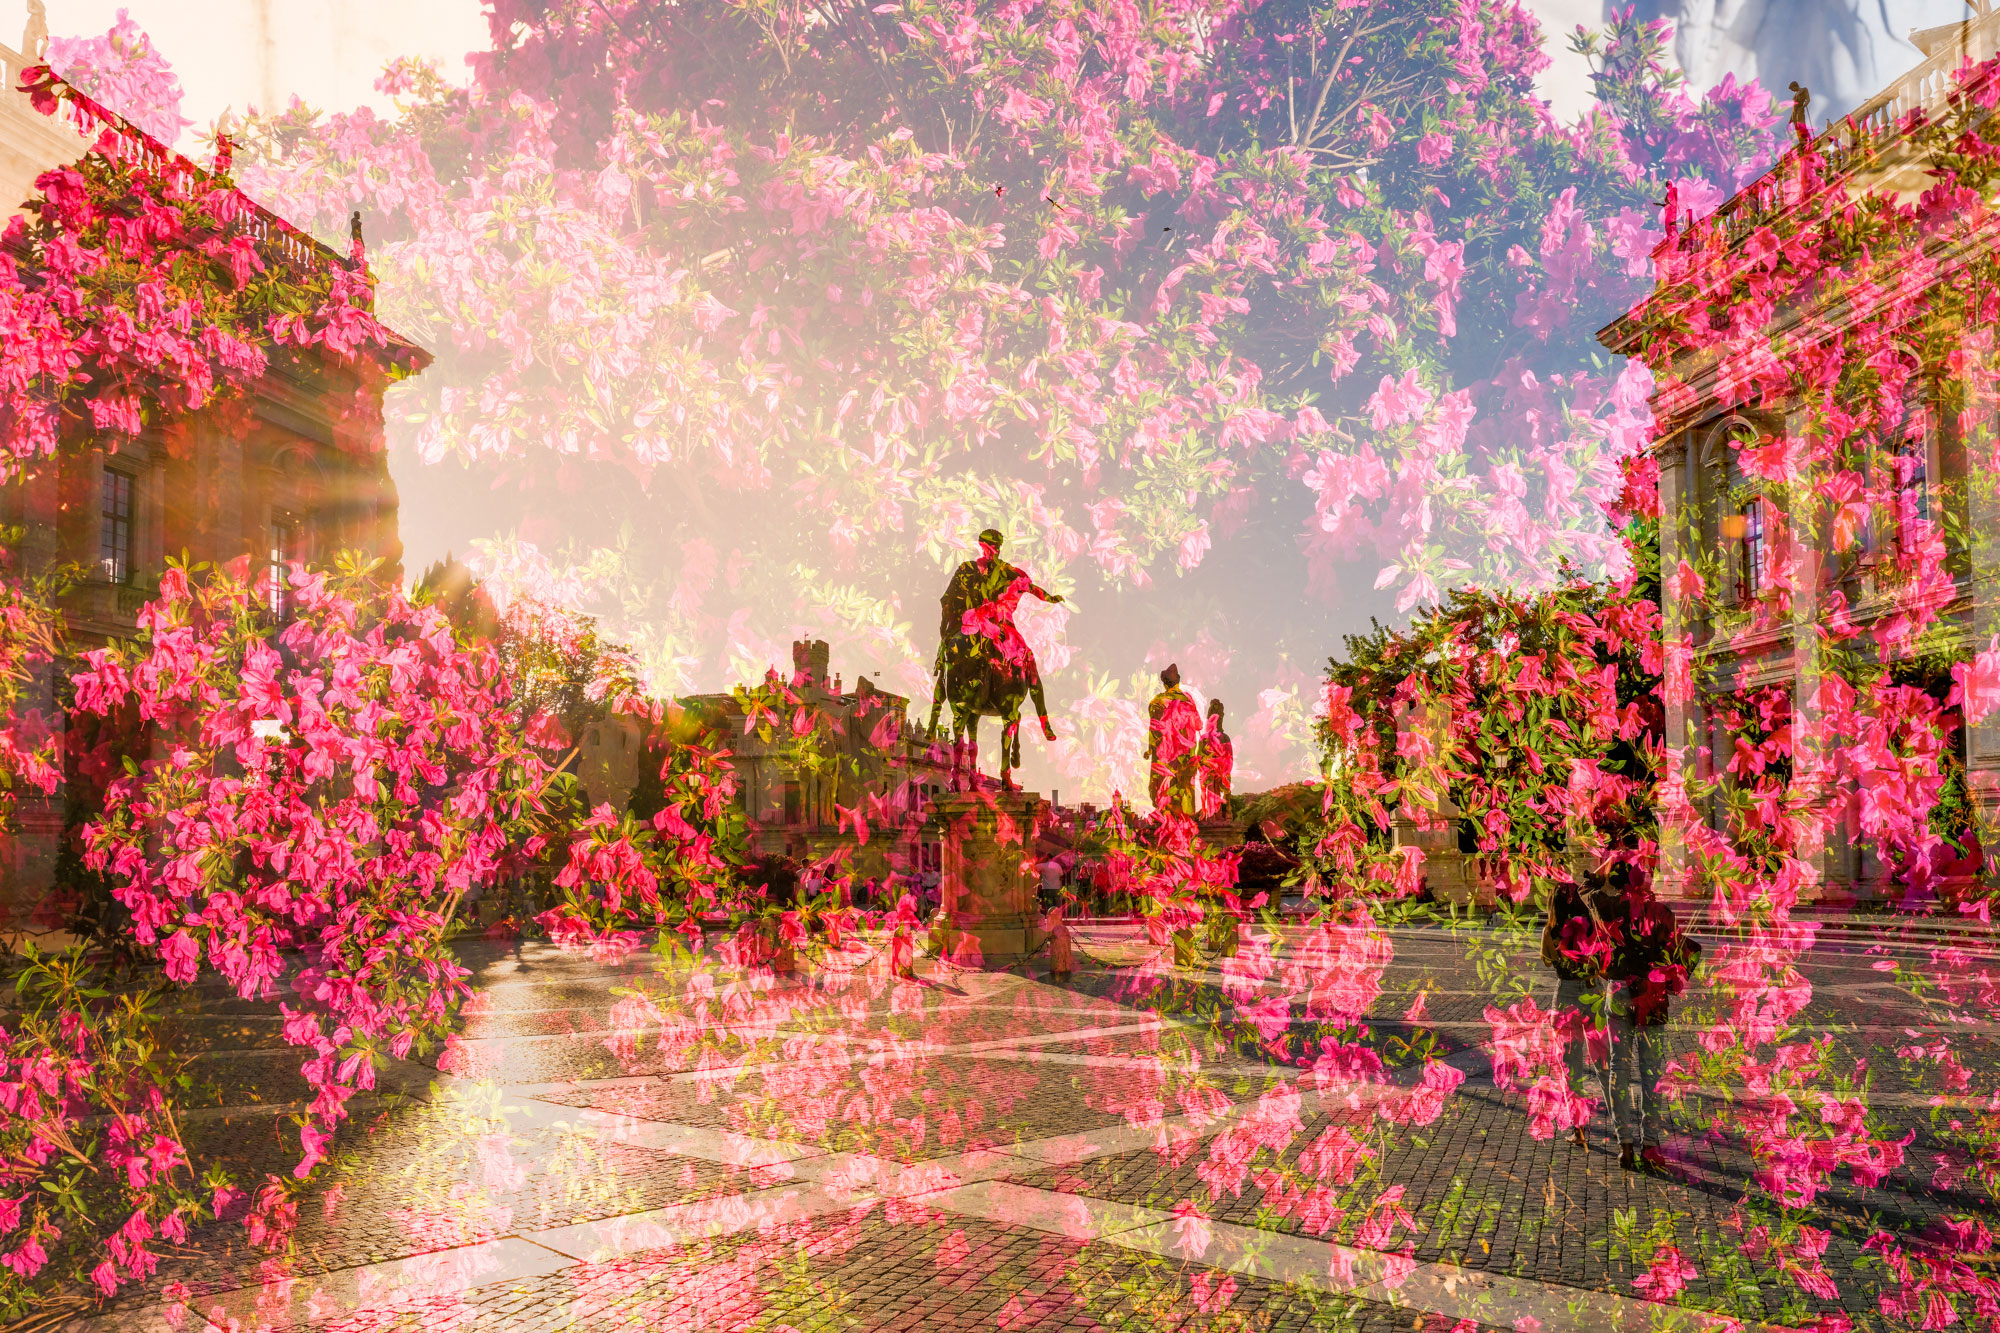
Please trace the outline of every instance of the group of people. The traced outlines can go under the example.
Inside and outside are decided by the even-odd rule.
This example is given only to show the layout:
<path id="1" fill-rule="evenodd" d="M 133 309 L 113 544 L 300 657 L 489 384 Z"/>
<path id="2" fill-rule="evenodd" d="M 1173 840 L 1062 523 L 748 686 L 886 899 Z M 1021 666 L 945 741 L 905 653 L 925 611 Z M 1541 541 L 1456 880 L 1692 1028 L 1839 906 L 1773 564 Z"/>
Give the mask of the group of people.
<path id="1" fill-rule="evenodd" d="M 1593 1080 L 1600 1085 L 1619 1137 L 1621 1166 L 1629 1170 L 1660 1167 L 1658 1086 L 1665 1061 L 1664 1033 L 1670 1001 L 1684 990 L 1700 946 L 1681 931 L 1671 908 L 1653 894 L 1649 875 L 1630 852 L 1604 855 L 1596 869 L 1556 888 L 1542 938 L 1542 959 L 1557 973 L 1556 1021 L 1564 1033 L 1569 1092 L 1581 1097 Z M 1571 1129 L 1573 1143 L 1586 1143 L 1581 1126 Z"/>
<path id="2" fill-rule="evenodd" d="M 1233 776 L 1233 745 L 1224 728 L 1225 707 L 1220 699 L 1209 700 L 1206 723 L 1192 698 L 1181 686 L 1177 664 L 1171 664 L 1160 673 L 1162 689 L 1150 702 L 1146 755 L 1149 765 L 1149 795 L 1155 810 L 1201 819 L 1211 819 L 1225 810 L 1230 796 Z"/>

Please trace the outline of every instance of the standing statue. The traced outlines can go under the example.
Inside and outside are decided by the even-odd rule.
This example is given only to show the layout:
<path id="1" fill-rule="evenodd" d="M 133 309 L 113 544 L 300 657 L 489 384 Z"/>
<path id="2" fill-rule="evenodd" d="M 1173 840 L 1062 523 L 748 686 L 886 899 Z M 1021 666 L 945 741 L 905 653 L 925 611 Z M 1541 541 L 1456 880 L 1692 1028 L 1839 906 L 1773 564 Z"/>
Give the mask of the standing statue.
<path id="1" fill-rule="evenodd" d="M 1807 109 L 1811 99 L 1810 89 L 1793 80 L 1788 84 L 1793 96 L 1790 124 L 1802 144 L 1811 137 L 1810 123 Z"/>
<path id="2" fill-rule="evenodd" d="M 1754 80 L 1775 92 L 1790 78 L 1811 85 L 1820 119 L 1838 119 L 1867 101 L 1922 57 L 1907 35 L 1912 31 L 1968 18 L 1965 0 L 1605 0 L 1592 6 L 1605 17 L 1628 8 L 1639 23 L 1663 19 L 1671 25 L 1669 56 L 1690 89 L 1707 89 L 1732 75 L 1740 87 Z M 1971 10 L 1983 12 L 1991 0 L 1972 0 Z"/>
<path id="3" fill-rule="evenodd" d="M 941 601 L 940 637 L 930 729 L 935 731 L 943 703 L 951 703 L 953 733 L 951 774 L 954 790 L 960 785 L 961 756 L 969 757 L 968 775 L 977 773 L 977 727 L 982 715 L 1002 720 L 1001 775 L 1003 788 L 1012 790 L 1012 770 L 1020 765 L 1019 730 L 1021 702 L 1032 696 L 1046 740 L 1054 740 L 1036 658 L 1014 623 L 1014 615 L 1023 597 L 1032 596 L 1055 605 L 1066 599 L 1043 590 L 1023 571 L 1000 558 L 1001 532 L 989 528 L 979 535 L 981 554 L 959 565 Z"/>
<path id="4" fill-rule="evenodd" d="M 1220 699 L 1211 699 L 1208 705 L 1208 715 L 1201 741 L 1199 765 L 1202 779 L 1201 818 L 1210 820 L 1225 812 L 1232 792 L 1233 774 L 1233 745 L 1224 728 L 1225 707 Z"/>
<path id="5" fill-rule="evenodd" d="M 1163 689 L 1149 703 L 1149 735 L 1145 754 L 1150 764 L 1149 794 L 1156 811 L 1170 811 L 1190 818 L 1197 812 L 1196 779 L 1198 747 L 1202 731 L 1201 716 L 1191 696 L 1181 689 L 1177 665 L 1171 664 L 1159 674 Z"/>
<path id="6" fill-rule="evenodd" d="M 21 53 L 32 61 L 44 59 L 43 48 L 47 40 L 48 32 L 46 7 L 45 0 L 28 0 L 27 11 L 27 20 L 22 40 Z"/>

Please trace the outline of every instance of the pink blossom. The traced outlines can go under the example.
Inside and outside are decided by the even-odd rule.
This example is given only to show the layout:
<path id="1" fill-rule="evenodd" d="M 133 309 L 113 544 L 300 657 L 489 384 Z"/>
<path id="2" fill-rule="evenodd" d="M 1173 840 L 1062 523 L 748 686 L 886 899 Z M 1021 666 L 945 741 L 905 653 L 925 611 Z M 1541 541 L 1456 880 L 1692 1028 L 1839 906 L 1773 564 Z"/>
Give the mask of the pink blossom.
<path id="1" fill-rule="evenodd" d="M 1659 1302 L 1670 1301 L 1687 1286 L 1688 1281 L 1699 1275 L 1696 1269 L 1682 1257 L 1678 1249 L 1672 1246 L 1661 1246 L 1654 1254 L 1647 1272 L 1633 1280 L 1633 1287 L 1649 1300 Z"/>
<path id="2" fill-rule="evenodd" d="M 1418 381 L 1418 372 L 1411 368 L 1398 380 L 1388 376 L 1383 377 L 1377 391 L 1370 399 L 1368 405 L 1373 426 L 1378 430 L 1411 421 L 1422 415 L 1434 400 L 1434 395 Z"/>
<path id="3" fill-rule="evenodd" d="M 1212 1228 L 1210 1219 L 1191 1202 L 1184 1199 L 1171 1209 L 1174 1220 L 1173 1226 L 1177 1249 L 1190 1258 L 1199 1260 L 1207 1253 L 1212 1241 Z"/>

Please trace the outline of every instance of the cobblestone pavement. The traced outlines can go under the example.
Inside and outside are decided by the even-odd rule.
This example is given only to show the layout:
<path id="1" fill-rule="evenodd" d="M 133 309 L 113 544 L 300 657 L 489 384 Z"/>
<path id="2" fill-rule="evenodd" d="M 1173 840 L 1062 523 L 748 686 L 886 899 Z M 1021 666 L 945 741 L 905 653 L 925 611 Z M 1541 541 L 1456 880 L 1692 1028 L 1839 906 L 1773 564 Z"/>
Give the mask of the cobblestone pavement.
<path id="1" fill-rule="evenodd" d="M 752 1329 L 1565 1329 L 1698 1327 L 1700 1310 L 1791 1328 L 1839 1311 L 1878 1328 L 1884 1268 L 1861 1245 L 1877 1229 L 1910 1236 L 1944 1216 L 1986 1212 L 1986 1192 L 1941 1170 L 1935 1092 L 1922 1065 L 1893 1054 L 1939 1021 L 1851 937 L 1810 955 L 1814 1000 L 1800 1021 L 1844 1056 L 1869 1058 L 1871 1113 L 1911 1136 L 1903 1162 L 1870 1190 L 1841 1181 L 1812 1203 L 1838 1296 L 1814 1296 L 1749 1257 L 1743 1234 L 1763 1213 L 1743 1143 L 1707 1131 L 1713 1109 L 1742 1090 L 1701 1088 L 1668 1109 L 1667 1173 L 1624 1172 L 1600 1116 L 1585 1146 L 1531 1135 L 1522 1096 L 1495 1088 L 1487 1050 L 1496 978 L 1518 978 L 1546 1004 L 1554 980 L 1506 937 L 1484 931 L 1400 930 L 1362 1039 L 1389 1061 L 1392 1092 L 1412 1086 L 1421 1052 L 1467 1076 L 1436 1112 L 1383 1135 L 1351 1188 L 1304 1207 L 1268 1181 L 1342 1178 L 1306 1156 L 1376 1113 L 1277 1060 L 1212 970 L 1170 974 L 1171 988 L 1141 999 L 1130 986 L 1146 950 L 1131 926 L 1081 928 L 1076 977 L 925 970 L 919 985 L 889 984 L 863 948 L 775 986 L 673 971 L 646 955 L 612 966 L 540 945 L 465 944 L 482 998 L 446 1074 L 415 1060 L 392 1063 L 336 1140 L 333 1169 L 302 1201 L 290 1251 L 268 1255 L 229 1217 L 203 1227 L 157 1276 L 78 1329 L 239 1328 Z M 287 1173 L 298 1152 L 287 1112 L 306 1092 L 270 1009 L 211 994 L 194 997 L 184 1026 L 218 1099 L 189 1122 L 196 1153 L 217 1152 L 246 1180 Z M 1639 1300 L 1648 1257 L 1673 1244 L 1696 1270 L 1671 1304 Z M 1678 1012 L 1669 1045 L 1686 1053 L 1714 999 L 1693 993 Z M 1299 1128 L 1260 1148 L 1259 1117 L 1295 1092 Z M 726 1018 L 738 1035 L 726 1048 L 691 1039 Z M 1953 1024 L 1976 1053 L 1989 1023 Z M 1993 1086 L 1985 1067 L 1951 1106 Z M 1384 1198 L 1406 1213 L 1400 1226 L 1380 1226 Z"/>

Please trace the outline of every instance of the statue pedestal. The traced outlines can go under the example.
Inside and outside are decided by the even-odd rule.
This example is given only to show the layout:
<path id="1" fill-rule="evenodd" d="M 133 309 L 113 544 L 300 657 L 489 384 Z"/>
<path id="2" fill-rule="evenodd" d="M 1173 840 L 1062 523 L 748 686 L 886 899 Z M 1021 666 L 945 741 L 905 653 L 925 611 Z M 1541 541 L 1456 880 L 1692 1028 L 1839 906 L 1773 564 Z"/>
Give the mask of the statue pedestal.
<path id="1" fill-rule="evenodd" d="M 1450 822 L 1440 829 L 1422 829 L 1416 820 L 1399 812 L 1391 823 L 1396 848 L 1414 847 L 1424 853 L 1421 871 L 1435 901 L 1451 905 L 1487 908 L 1494 906 L 1491 895 L 1483 891 L 1475 878 L 1472 860 L 1460 852 L 1455 824 Z"/>
<path id="2" fill-rule="evenodd" d="M 942 910 L 938 939 L 943 959 L 967 959 L 974 946 L 983 965 L 1004 967 L 1024 960 L 1040 949 L 1045 940 L 1037 898 L 1039 875 L 1035 860 L 1034 823 L 1044 801 L 1034 793 L 979 790 L 939 795 L 931 807 L 944 825 L 942 853 Z"/>

